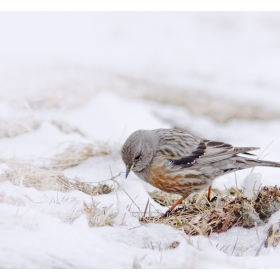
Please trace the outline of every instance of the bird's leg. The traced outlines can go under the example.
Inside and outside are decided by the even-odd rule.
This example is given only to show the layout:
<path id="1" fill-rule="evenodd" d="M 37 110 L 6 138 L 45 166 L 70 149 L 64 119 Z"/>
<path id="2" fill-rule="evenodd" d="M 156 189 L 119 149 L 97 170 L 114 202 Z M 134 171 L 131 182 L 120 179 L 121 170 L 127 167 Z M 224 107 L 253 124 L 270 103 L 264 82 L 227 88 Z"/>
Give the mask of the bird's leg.
<path id="1" fill-rule="evenodd" d="M 215 196 L 211 198 L 212 190 L 212 186 L 209 186 L 208 191 L 207 198 L 209 202 L 212 202 L 216 200 L 217 198 L 217 196 Z"/>
<path id="2" fill-rule="evenodd" d="M 212 186 L 209 186 L 208 191 L 207 197 L 208 201 L 212 201 L 211 200 Z"/>
<path id="3" fill-rule="evenodd" d="M 168 209 L 164 215 L 165 216 L 167 216 L 168 212 L 169 213 L 178 205 L 183 201 L 187 198 L 186 197 L 182 197 Z"/>

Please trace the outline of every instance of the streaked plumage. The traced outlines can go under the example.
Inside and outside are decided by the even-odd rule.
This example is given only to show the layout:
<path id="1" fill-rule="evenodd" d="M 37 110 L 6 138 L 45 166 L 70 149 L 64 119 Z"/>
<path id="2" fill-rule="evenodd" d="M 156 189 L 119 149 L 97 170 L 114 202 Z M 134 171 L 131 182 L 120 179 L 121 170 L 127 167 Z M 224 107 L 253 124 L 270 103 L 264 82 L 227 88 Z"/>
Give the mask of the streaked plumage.
<path id="1" fill-rule="evenodd" d="M 228 173 L 256 166 L 263 166 L 280 167 L 280 163 L 274 162 L 257 160 L 242 156 L 240 155 L 251 155 L 247 152 L 260 148 L 252 147 L 235 147 L 226 143 L 208 140 L 194 136 L 186 132 L 175 129 L 158 129 L 154 130 L 139 130 L 130 135 L 122 147 L 122 158 L 127 168 L 127 176 L 131 168 L 139 178 L 164 191 L 179 194 L 185 197 L 194 192 L 211 186 L 214 179 Z"/>

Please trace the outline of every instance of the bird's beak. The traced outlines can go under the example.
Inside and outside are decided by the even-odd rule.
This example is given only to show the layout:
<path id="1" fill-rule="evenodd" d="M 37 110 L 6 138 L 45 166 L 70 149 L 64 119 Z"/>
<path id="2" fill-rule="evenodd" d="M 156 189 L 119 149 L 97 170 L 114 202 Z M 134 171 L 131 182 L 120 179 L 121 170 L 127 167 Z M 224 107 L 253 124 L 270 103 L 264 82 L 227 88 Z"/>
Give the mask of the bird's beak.
<path id="1" fill-rule="evenodd" d="M 133 170 L 134 166 L 134 164 L 130 165 L 132 166 L 127 165 L 126 168 L 126 173 L 125 178 L 127 178 L 131 170 Z"/>

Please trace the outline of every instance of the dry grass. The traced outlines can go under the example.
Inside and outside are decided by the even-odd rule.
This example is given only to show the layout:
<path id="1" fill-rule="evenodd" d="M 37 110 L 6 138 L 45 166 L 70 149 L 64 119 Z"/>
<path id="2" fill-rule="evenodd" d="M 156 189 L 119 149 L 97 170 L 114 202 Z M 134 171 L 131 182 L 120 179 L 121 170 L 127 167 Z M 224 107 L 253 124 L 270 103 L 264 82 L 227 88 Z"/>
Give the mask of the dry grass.
<path id="1" fill-rule="evenodd" d="M 280 242 L 280 225 L 278 222 L 278 225 L 271 225 L 267 233 L 267 237 L 264 243 L 264 246 L 267 248 L 272 246 L 273 247 L 277 247 Z"/>
<path id="2" fill-rule="evenodd" d="M 254 202 L 254 207 L 259 216 L 262 221 L 267 222 L 271 215 L 280 209 L 280 189 L 276 186 L 272 187 L 265 187 L 261 189 L 258 193 L 255 201 Z"/>
<path id="3" fill-rule="evenodd" d="M 264 224 L 273 213 L 280 209 L 280 188 L 276 187 L 264 187 L 258 192 L 256 198 L 252 199 L 249 199 L 242 194 L 235 198 L 231 196 L 218 197 L 211 202 L 207 200 L 204 194 L 199 193 L 190 200 L 184 205 L 166 216 L 150 217 L 145 217 L 139 220 L 143 223 L 161 223 L 169 225 L 178 229 L 183 229 L 187 235 L 195 235 L 199 234 L 208 236 L 213 232 L 223 232 L 233 227 L 240 226 L 249 228 L 258 225 Z M 171 205 L 177 199 L 173 196 L 168 199 L 165 197 L 171 195 L 167 194 L 163 194 L 159 195 L 158 192 L 150 195 L 157 201 L 161 201 L 161 204 L 167 206 Z M 169 205 L 165 202 L 170 202 Z"/>
<path id="4" fill-rule="evenodd" d="M 95 156 L 99 156 L 106 155 L 111 153 L 111 151 L 108 145 L 104 144 L 97 144 L 95 145 L 91 143 L 86 144 L 80 143 L 70 143 L 70 144 L 66 150 L 61 153 L 58 154 L 50 160 L 50 162 L 47 167 L 50 168 L 59 170 L 63 170 L 67 168 L 73 167 L 79 164 L 89 158 Z"/>
<path id="5" fill-rule="evenodd" d="M 8 138 L 17 136 L 27 132 L 31 132 L 37 129 L 40 125 L 42 121 L 40 119 L 33 116 L 27 116 L 29 117 L 11 119 L 8 121 L 4 120 L 0 120 L 0 138 L 7 137 L 9 137 Z"/>
<path id="6" fill-rule="evenodd" d="M 9 204 L 19 206 L 25 206 L 25 204 L 24 200 L 18 197 L 11 196 L 4 193 L 5 192 L 0 192 L 0 202 Z"/>
<path id="7" fill-rule="evenodd" d="M 71 179 L 65 176 L 60 172 L 51 171 L 39 166 L 34 166 L 29 164 L 25 164 L 8 161 L 3 161 L 8 165 L 8 169 L 3 172 L 0 176 L 0 182 L 9 181 L 15 185 L 22 185 L 28 187 L 32 187 L 38 190 L 44 191 L 47 190 L 54 190 L 64 192 L 75 190 L 79 190 L 87 194 L 94 196 L 101 194 L 108 193 L 112 191 L 111 187 L 105 184 L 99 184 L 95 185 L 82 181 L 77 178 Z"/>
<path id="8" fill-rule="evenodd" d="M 242 104 L 230 99 L 226 98 L 225 95 L 216 96 L 205 89 L 199 89 L 188 87 L 182 88 L 175 86 L 170 86 L 149 81 L 121 75 L 112 75 L 108 83 L 109 78 L 100 86 L 102 88 L 116 92 L 125 97 L 132 96 L 158 102 L 164 104 L 169 104 L 176 105 L 187 108 L 191 113 L 197 116 L 207 116 L 218 122 L 223 123 L 227 122 L 232 119 L 272 120 L 280 118 L 280 113 L 276 110 L 269 110 L 261 106 L 254 104 Z"/>
<path id="9" fill-rule="evenodd" d="M 63 222 L 70 223 L 70 224 L 79 217 L 80 217 L 82 213 L 81 210 L 73 209 L 72 209 L 68 211 L 54 211 L 50 208 L 51 209 L 39 211 L 48 214 L 55 217 L 59 219 Z M 20 206 L 26 206 L 26 203 L 22 198 L 15 196 L 8 195 L 3 192 L 0 192 L 0 203 L 3 203 L 11 205 Z M 25 194 L 25 198 L 27 198 L 30 202 L 34 202 L 31 198 L 26 195 Z M 32 209 L 32 206 L 28 206 L 31 207 Z"/>
<path id="10" fill-rule="evenodd" d="M 117 214 L 112 212 L 111 209 L 112 205 L 108 207 L 104 207 L 101 210 L 97 208 L 98 205 L 99 204 L 93 201 L 91 204 L 88 204 L 84 203 L 84 207 L 83 210 L 86 214 L 88 221 L 89 225 L 92 226 L 112 226 L 114 222 L 114 220 L 117 215 Z"/>
<path id="11" fill-rule="evenodd" d="M 66 134 L 73 133 L 78 133 L 83 136 L 85 135 L 76 127 L 62 120 L 54 120 L 54 119 L 49 122 L 51 123 L 57 127 L 61 132 Z"/>
<path id="12" fill-rule="evenodd" d="M 50 213 L 49 214 L 58 218 L 63 222 L 71 224 L 78 218 L 80 217 L 82 213 L 81 211 L 76 209 L 73 209 L 69 211 L 58 211 Z"/>
<path id="13" fill-rule="evenodd" d="M 254 119 L 265 120 L 280 119 L 280 112 L 276 110 L 270 110 L 255 104 L 241 104 L 233 100 L 228 99 L 226 94 L 215 95 L 205 88 L 190 87 L 186 85 L 182 87 L 174 86 L 142 79 L 138 79 L 132 76 L 119 75 L 98 69 L 98 70 L 78 65 L 63 64 L 45 65 L 29 67 L 24 66 L 24 70 L 20 67 L 10 72 L 6 70 L 1 74 L 8 77 L 3 79 L 0 89 L 0 95 L 3 99 L 20 108 L 24 107 L 34 111 L 39 110 L 47 110 L 51 108 L 57 108 L 64 110 L 86 104 L 90 99 L 101 91 L 112 91 L 126 97 L 135 97 L 155 101 L 160 103 L 178 105 L 187 108 L 192 114 L 202 116 L 208 116 L 217 121 L 223 123 L 233 119 Z M 34 77 L 38 77 L 38 73 L 40 73 L 40 78 L 34 80 Z M 20 81 L 17 76 L 21 77 Z"/>
<path id="14" fill-rule="evenodd" d="M 152 192 L 148 192 L 149 194 L 153 199 L 155 201 L 161 205 L 164 206 L 170 206 L 177 202 L 181 197 L 180 195 L 175 194 L 171 194 L 161 191 L 156 191 Z M 185 205 L 186 207 L 186 200 L 185 200 L 179 205 Z"/>
<path id="15" fill-rule="evenodd" d="M 67 210 L 55 210 L 58 208 L 49 208 L 41 210 L 39 212 L 53 216 L 61 220 L 62 222 L 71 224 L 84 213 L 86 214 L 88 221 L 90 226 L 100 226 L 111 225 L 114 221 L 116 214 L 110 212 L 110 207 L 99 210 L 97 207 L 98 203 L 92 202 L 92 204 L 88 205 L 84 203 L 83 207 L 78 206 Z M 4 192 L 0 192 L 0 203 L 3 203 L 18 206 L 26 206 L 26 202 L 21 198 L 17 196 L 13 196 L 5 194 Z M 54 196 L 51 198 L 44 196 L 42 197 L 44 202 L 50 204 L 60 204 L 67 201 L 76 200 L 76 198 L 71 196 L 67 193 L 60 196 Z M 28 200 L 29 202 L 37 204 L 38 202 L 34 201 L 28 196 L 25 193 L 24 198 Z M 105 186 L 104 185 L 96 192 L 103 194 L 102 190 Z M 32 208 L 32 204 L 28 206 Z"/>
<path id="16" fill-rule="evenodd" d="M 42 118 L 35 115 L 27 115 L 29 116 L 24 116 L 7 120 L 0 120 L 0 138 L 5 138 L 3 137 L 11 138 L 28 132 L 32 132 L 38 129 L 44 120 Z M 66 134 L 71 133 L 78 133 L 84 136 L 82 132 L 77 128 L 61 120 L 50 120 L 50 123 L 57 127 L 61 132 Z"/>

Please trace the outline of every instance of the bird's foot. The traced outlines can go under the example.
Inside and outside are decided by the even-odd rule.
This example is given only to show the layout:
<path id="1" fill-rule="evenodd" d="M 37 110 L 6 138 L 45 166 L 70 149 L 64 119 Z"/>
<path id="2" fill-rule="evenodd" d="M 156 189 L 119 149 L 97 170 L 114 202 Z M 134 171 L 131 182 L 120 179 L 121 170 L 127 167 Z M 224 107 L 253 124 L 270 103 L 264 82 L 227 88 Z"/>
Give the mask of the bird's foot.
<path id="1" fill-rule="evenodd" d="M 172 212 L 172 210 L 168 209 L 166 212 L 161 215 L 161 218 L 165 218 L 169 216 Z"/>
<path id="2" fill-rule="evenodd" d="M 217 196 L 212 197 L 210 200 L 208 200 L 210 203 L 216 201 L 217 200 Z"/>

